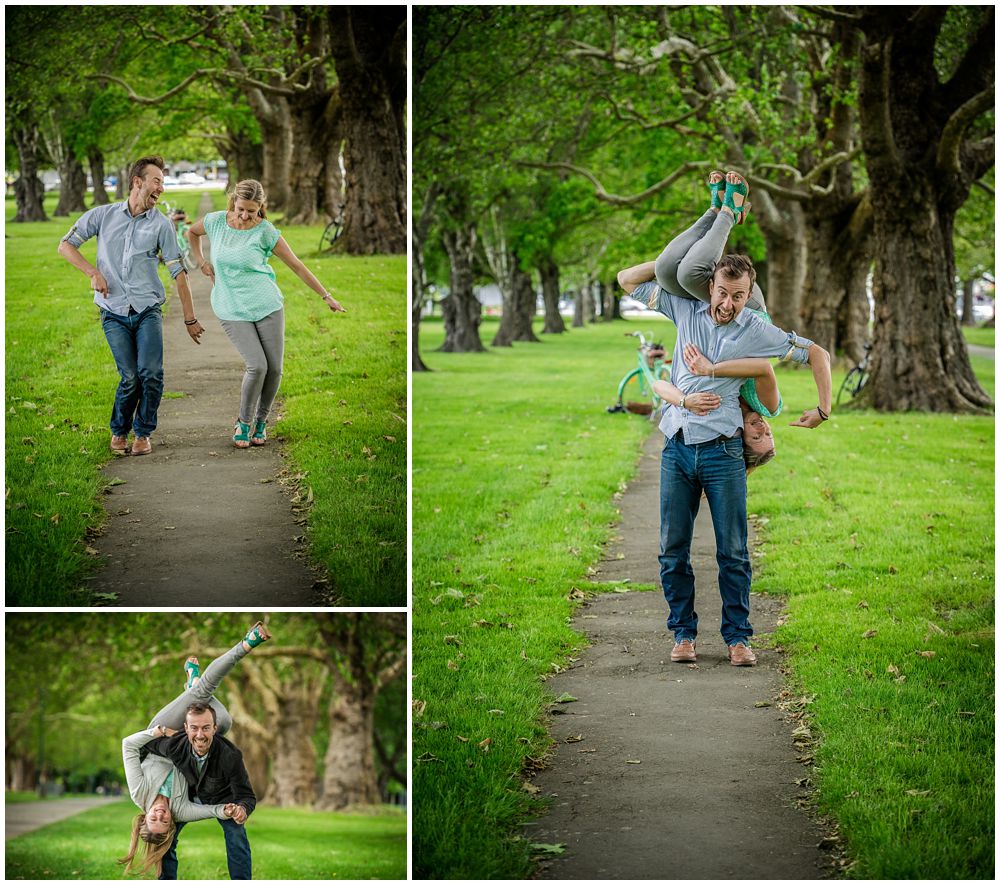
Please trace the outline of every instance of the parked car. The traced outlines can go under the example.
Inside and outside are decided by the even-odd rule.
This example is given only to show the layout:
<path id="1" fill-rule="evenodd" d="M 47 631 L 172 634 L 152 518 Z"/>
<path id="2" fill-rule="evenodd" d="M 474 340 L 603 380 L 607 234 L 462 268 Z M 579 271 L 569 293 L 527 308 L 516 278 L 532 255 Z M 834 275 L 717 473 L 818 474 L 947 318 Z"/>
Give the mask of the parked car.
<path id="1" fill-rule="evenodd" d="M 112 189 L 116 187 L 117 183 L 117 177 L 113 175 L 105 178 L 103 184 L 106 189 Z"/>
<path id="2" fill-rule="evenodd" d="M 171 175 L 165 174 L 164 177 L 164 187 L 178 186 L 180 183 L 179 179 Z"/>
<path id="3" fill-rule="evenodd" d="M 178 183 L 182 185 L 203 185 L 206 183 L 206 179 L 198 173 L 192 172 L 182 172 L 178 177 Z"/>

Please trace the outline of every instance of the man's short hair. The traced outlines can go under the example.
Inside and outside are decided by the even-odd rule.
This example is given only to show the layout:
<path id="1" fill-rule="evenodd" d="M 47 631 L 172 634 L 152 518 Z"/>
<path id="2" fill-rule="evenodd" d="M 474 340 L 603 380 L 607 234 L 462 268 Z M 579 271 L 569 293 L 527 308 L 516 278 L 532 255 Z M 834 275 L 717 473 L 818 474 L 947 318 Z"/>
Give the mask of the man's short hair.
<path id="1" fill-rule="evenodd" d="M 217 724 L 216 712 L 212 706 L 196 702 L 189 705 L 186 710 L 185 715 L 185 720 L 188 713 L 201 714 L 207 711 L 211 713 L 213 721 L 213 724 Z"/>
<path id="2" fill-rule="evenodd" d="M 728 254 L 721 257 L 716 264 L 713 274 L 713 281 L 718 273 L 722 272 L 728 279 L 738 279 L 745 275 L 749 276 L 751 291 L 756 280 L 756 271 L 751 260 L 748 256 L 736 254 Z"/>
<path id="3" fill-rule="evenodd" d="M 136 177 L 143 178 L 145 170 L 148 165 L 153 165 L 159 168 L 161 171 L 165 169 L 165 162 L 162 156 L 149 156 L 138 159 L 132 166 L 129 175 L 129 188 L 131 189 L 133 179 Z"/>

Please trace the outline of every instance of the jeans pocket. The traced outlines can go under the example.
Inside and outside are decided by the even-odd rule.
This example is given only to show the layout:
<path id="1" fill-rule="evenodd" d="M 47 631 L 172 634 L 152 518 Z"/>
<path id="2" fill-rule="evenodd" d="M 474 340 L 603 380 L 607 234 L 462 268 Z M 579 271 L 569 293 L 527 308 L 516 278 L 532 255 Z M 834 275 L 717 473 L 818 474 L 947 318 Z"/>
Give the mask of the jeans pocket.
<path id="1" fill-rule="evenodd" d="M 722 447 L 725 453 L 730 457 L 741 462 L 744 460 L 743 443 L 740 437 L 726 440 L 722 443 Z"/>

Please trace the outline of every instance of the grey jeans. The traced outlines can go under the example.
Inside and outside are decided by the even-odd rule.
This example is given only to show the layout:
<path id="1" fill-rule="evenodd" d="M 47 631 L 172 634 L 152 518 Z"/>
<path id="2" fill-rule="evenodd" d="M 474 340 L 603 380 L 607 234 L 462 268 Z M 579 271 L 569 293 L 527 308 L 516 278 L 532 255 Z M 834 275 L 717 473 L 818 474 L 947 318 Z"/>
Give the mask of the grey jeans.
<path id="1" fill-rule="evenodd" d="M 181 731 L 184 726 L 186 710 L 192 703 L 200 703 L 210 705 L 215 713 L 219 736 L 224 734 L 232 728 L 233 720 L 226 708 L 213 696 L 222 680 L 248 651 L 242 641 L 208 666 L 195 686 L 185 691 L 155 714 L 147 728 L 161 725 Z"/>
<path id="2" fill-rule="evenodd" d="M 655 261 L 655 274 L 658 285 L 670 294 L 710 302 L 708 285 L 714 273 L 716 264 L 722 256 L 730 233 L 736 220 L 727 212 L 708 210 L 695 224 L 672 240 Z M 761 289 L 755 282 L 746 306 L 756 310 L 767 311 Z"/>
<path id="3" fill-rule="evenodd" d="M 243 377 L 239 421 L 249 425 L 253 419 L 260 421 L 266 420 L 279 387 L 282 371 L 284 339 L 284 309 L 280 309 L 256 322 L 220 320 L 222 327 L 247 364 Z"/>

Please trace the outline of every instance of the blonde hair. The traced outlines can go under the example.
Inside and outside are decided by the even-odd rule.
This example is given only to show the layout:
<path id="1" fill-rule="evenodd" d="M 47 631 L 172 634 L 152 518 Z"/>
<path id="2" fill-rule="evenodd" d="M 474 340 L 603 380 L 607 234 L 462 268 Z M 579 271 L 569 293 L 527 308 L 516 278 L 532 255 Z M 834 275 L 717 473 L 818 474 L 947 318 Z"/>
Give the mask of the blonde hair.
<path id="1" fill-rule="evenodd" d="M 162 872 L 162 859 L 172 845 L 176 830 L 175 823 L 171 823 L 166 833 L 160 834 L 151 833 L 146 826 L 145 814 L 141 812 L 135 816 L 132 823 L 130 847 L 127 855 L 119 859 L 118 863 L 125 866 L 125 872 L 130 872 L 137 852 L 141 855 L 141 869 L 137 870 L 140 875 L 144 875 L 155 865 L 156 877 L 160 876 Z"/>
<path id="2" fill-rule="evenodd" d="M 259 203 L 258 217 L 267 218 L 265 209 L 267 198 L 263 187 L 259 181 L 251 179 L 247 179 L 238 182 L 228 196 L 228 211 L 234 211 L 236 198 Z"/>

